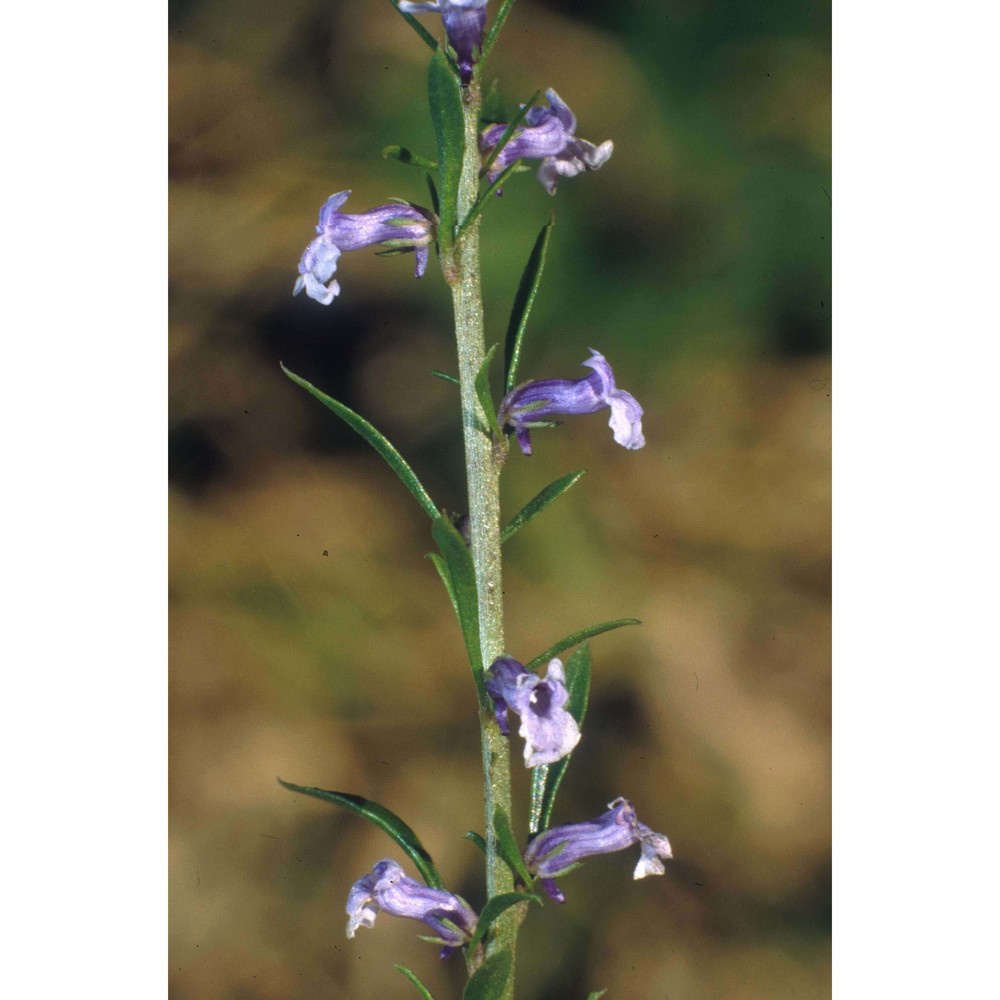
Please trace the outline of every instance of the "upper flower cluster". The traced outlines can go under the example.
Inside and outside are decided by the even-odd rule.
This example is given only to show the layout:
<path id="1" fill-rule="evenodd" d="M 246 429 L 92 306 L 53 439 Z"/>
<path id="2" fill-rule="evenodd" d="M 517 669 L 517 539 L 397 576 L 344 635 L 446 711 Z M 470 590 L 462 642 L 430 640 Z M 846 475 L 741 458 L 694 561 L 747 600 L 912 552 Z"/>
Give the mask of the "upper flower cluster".
<path id="1" fill-rule="evenodd" d="M 405 13 L 411 14 L 433 12 L 441 14 L 448 41 L 456 53 L 462 84 L 467 85 L 471 81 L 472 73 L 478 51 L 481 47 L 485 28 L 487 0 L 434 0 L 430 2 L 413 2 L 402 0 L 398 8 Z"/>
<path id="2" fill-rule="evenodd" d="M 554 196 L 559 177 L 572 177 L 586 170 L 597 170 L 613 155 L 613 142 L 609 140 L 597 146 L 587 140 L 576 138 L 576 117 L 553 89 L 548 89 L 545 94 L 549 102 L 549 108 L 533 107 L 526 113 L 524 126 L 519 126 L 492 163 L 487 175 L 491 183 L 507 167 L 519 159 L 542 159 L 536 176 L 549 193 Z M 496 146 L 508 126 L 504 124 L 493 124 L 480 134 L 479 149 L 485 156 Z"/>
<path id="3" fill-rule="evenodd" d="M 298 265 L 299 275 L 292 294 L 297 294 L 304 288 L 308 296 L 327 306 L 340 292 L 339 282 L 331 279 L 337 268 L 340 253 L 378 244 L 393 248 L 414 248 L 416 255 L 415 276 L 422 277 L 426 269 L 429 255 L 428 246 L 433 240 L 433 221 L 429 212 L 409 203 L 384 204 L 362 214 L 344 214 L 340 210 L 352 192 L 348 190 L 331 195 L 321 208 L 316 229 L 318 235 L 306 248 Z"/>

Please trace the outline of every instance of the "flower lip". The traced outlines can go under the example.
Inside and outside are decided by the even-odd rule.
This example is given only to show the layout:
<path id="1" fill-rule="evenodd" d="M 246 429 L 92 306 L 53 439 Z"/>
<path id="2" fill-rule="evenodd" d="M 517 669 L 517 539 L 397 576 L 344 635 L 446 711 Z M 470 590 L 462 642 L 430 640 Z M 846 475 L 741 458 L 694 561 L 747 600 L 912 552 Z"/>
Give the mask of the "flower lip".
<path id="1" fill-rule="evenodd" d="M 494 703 L 496 719 L 502 735 L 509 736 L 508 709 L 515 711 L 522 718 L 518 734 L 525 740 L 524 753 L 525 766 L 531 768 L 554 763 L 571 753 L 582 737 L 577 722 L 565 708 L 569 696 L 562 661 L 556 658 L 549 661 L 544 679 L 528 670 L 514 658 L 506 656 L 496 659 L 487 672 L 486 689 Z"/>

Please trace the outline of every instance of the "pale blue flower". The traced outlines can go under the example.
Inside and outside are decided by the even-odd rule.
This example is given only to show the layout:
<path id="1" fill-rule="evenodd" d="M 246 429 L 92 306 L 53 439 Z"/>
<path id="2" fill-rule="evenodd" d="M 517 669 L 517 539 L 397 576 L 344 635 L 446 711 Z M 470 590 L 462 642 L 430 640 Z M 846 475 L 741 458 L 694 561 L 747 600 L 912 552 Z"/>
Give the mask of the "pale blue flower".
<path id="1" fill-rule="evenodd" d="M 578 379 L 552 379 L 529 381 L 514 388 L 502 399 L 498 417 L 499 426 L 513 428 L 523 454 L 531 455 L 530 429 L 552 425 L 551 417 L 592 413 L 608 407 L 611 411 L 609 423 L 617 443 L 630 450 L 642 448 L 645 444 L 641 421 L 644 411 L 632 395 L 616 387 L 614 373 L 603 355 L 591 348 L 592 357 L 581 364 L 592 369 L 591 375 Z"/>
<path id="2" fill-rule="evenodd" d="M 411 204 L 386 204 L 361 214 L 346 214 L 339 211 L 350 195 L 349 189 L 330 196 L 320 210 L 316 237 L 305 250 L 298 265 L 299 275 L 292 294 L 297 294 L 304 288 L 308 296 L 327 306 L 340 292 L 339 282 L 331 279 L 337 269 L 337 262 L 341 253 L 379 244 L 397 248 L 413 248 L 416 254 L 415 274 L 419 279 L 425 272 L 429 255 L 428 246 L 433 240 L 433 222 L 430 213 Z"/>
<path id="3" fill-rule="evenodd" d="M 432 929 L 434 936 L 427 939 L 444 946 L 440 957 L 445 958 L 455 949 L 470 941 L 479 917 L 461 897 L 442 889 L 431 888 L 407 876 L 401 866 L 392 859 L 383 859 L 375 865 L 372 871 L 355 882 L 350 891 L 346 907 L 348 916 L 347 937 L 352 939 L 359 927 L 372 928 L 378 911 L 382 910 L 391 915 L 420 920 Z"/>

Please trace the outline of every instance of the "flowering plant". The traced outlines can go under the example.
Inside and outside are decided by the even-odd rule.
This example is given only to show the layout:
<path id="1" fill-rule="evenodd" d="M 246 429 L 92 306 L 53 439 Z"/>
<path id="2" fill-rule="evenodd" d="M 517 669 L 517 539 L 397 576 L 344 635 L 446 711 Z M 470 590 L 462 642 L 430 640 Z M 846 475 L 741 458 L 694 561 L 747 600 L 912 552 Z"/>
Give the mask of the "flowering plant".
<path id="1" fill-rule="evenodd" d="M 433 52 L 428 71 L 429 106 L 437 142 L 436 161 L 395 145 L 384 152 L 426 173 L 431 206 L 396 199 L 354 215 L 342 212 L 349 190 L 330 196 L 320 210 L 316 235 L 302 253 L 294 290 L 328 307 L 342 291 L 335 276 L 342 253 L 377 245 L 386 253 L 414 253 L 416 277 L 425 276 L 433 244 L 453 300 L 458 367 L 460 397 L 469 510 L 457 518 L 439 508 L 399 451 L 369 421 L 286 369 L 288 375 L 364 437 L 394 470 L 428 515 L 437 552 L 430 555 L 462 630 L 477 696 L 484 772 L 485 836 L 469 834 L 486 855 L 485 891 L 478 911 L 447 887 L 416 833 L 390 809 L 356 794 L 281 782 L 289 789 L 345 807 L 378 826 L 414 864 L 422 882 L 408 875 L 396 857 L 385 857 L 353 882 L 346 903 L 348 937 L 374 925 L 378 912 L 422 922 L 444 958 L 461 949 L 469 976 L 463 995 L 468 1000 L 509 1000 L 514 994 L 514 959 L 520 925 L 543 897 L 532 891 L 537 881 L 550 899 L 562 903 L 565 897 L 556 882 L 586 859 L 638 845 L 641 853 L 633 877 L 661 874 L 672 850 L 666 836 L 639 822 L 632 803 L 619 796 L 594 820 L 551 826 L 557 791 L 575 748 L 586 735 L 585 719 L 591 674 L 589 639 L 637 620 L 621 619 L 581 629 L 524 663 L 508 654 L 504 640 L 501 544 L 577 483 L 583 472 L 566 474 L 546 487 L 501 529 L 499 487 L 512 433 L 524 455 L 532 455 L 531 430 L 555 426 L 553 418 L 609 410 L 614 441 L 632 452 L 644 448 L 643 409 L 631 394 L 619 388 L 609 362 L 595 349 L 583 364 L 590 373 L 577 379 L 518 380 L 529 314 L 543 271 L 554 220 L 541 227 L 515 298 L 504 355 L 503 394 L 497 406 L 490 385 L 490 367 L 497 345 L 487 351 L 480 279 L 480 228 L 484 212 L 523 160 L 541 160 L 537 177 L 551 195 L 558 181 L 605 165 L 613 151 L 611 140 L 597 145 L 576 136 L 577 117 L 551 88 L 546 109 L 529 100 L 505 124 L 482 120 L 481 70 L 514 3 L 504 0 L 488 28 L 487 0 L 436 0 L 422 4 L 390 0 Z M 511 790 L 511 712 L 519 716 L 524 765 L 531 770 L 531 798 L 524 837 L 517 836 Z M 445 36 L 440 40 L 413 15 L 439 13 Z M 397 966 L 426 1000 L 432 996 L 413 970 Z"/>

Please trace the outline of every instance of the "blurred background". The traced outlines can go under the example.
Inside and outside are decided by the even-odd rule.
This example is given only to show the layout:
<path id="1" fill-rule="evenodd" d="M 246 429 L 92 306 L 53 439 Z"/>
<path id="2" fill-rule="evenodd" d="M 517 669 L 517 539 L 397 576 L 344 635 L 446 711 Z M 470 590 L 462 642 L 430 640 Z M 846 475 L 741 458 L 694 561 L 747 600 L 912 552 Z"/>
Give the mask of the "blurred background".
<path id="1" fill-rule="evenodd" d="M 518 997 L 561 1000 L 609 986 L 609 998 L 809 1000 L 830 994 L 830 16 L 827 4 L 706 0 L 519 0 L 489 67 L 509 105 L 552 85 L 577 113 L 582 138 L 616 143 L 605 169 L 563 182 L 552 200 L 529 173 L 515 177 L 485 215 L 483 237 L 488 341 L 502 340 L 516 283 L 538 229 L 555 209 L 558 221 L 530 328 L 522 377 L 578 377 L 589 346 L 601 350 L 645 409 L 646 449 L 630 454 L 614 444 L 602 413 L 536 433 L 533 457 L 512 453 L 504 474 L 505 518 L 565 471 L 588 468 L 585 479 L 505 548 L 508 651 L 524 661 L 573 630 L 614 617 L 639 616 L 644 624 L 593 639 L 594 679 L 588 724 L 560 794 L 555 823 L 593 818 L 618 794 L 631 798 L 643 822 L 668 834 L 676 852 L 664 878 L 631 881 L 636 850 L 593 862 L 561 881 L 569 902 L 530 913 L 520 940 Z M 365 415 L 392 438 L 443 507 L 465 510 L 455 389 L 428 376 L 431 367 L 454 371 L 449 297 L 433 261 L 424 281 L 413 280 L 411 257 L 379 259 L 366 250 L 340 258 L 341 295 L 330 308 L 291 294 L 298 260 L 328 194 L 351 187 L 350 212 L 398 198 L 426 199 L 421 173 L 379 156 L 390 142 L 434 155 L 423 90 L 428 51 L 386 2 L 374 0 L 174 0 L 171 21 L 171 996 L 179 1000 L 415 997 L 391 963 L 409 964 L 441 1000 L 460 995 L 461 960 L 441 964 L 413 922 L 388 919 L 346 941 L 344 906 L 350 884 L 395 846 L 357 817 L 280 789 L 274 778 L 368 795 L 399 813 L 419 833 L 452 889 L 481 907 L 481 856 L 461 834 L 483 828 L 474 692 L 453 615 L 426 553 L 431 547 L 427 518 L 374 452 L 280 372 L 280 361 Z M 527 803 L 527 774 L 518 773 L 518 803 Z"/>

